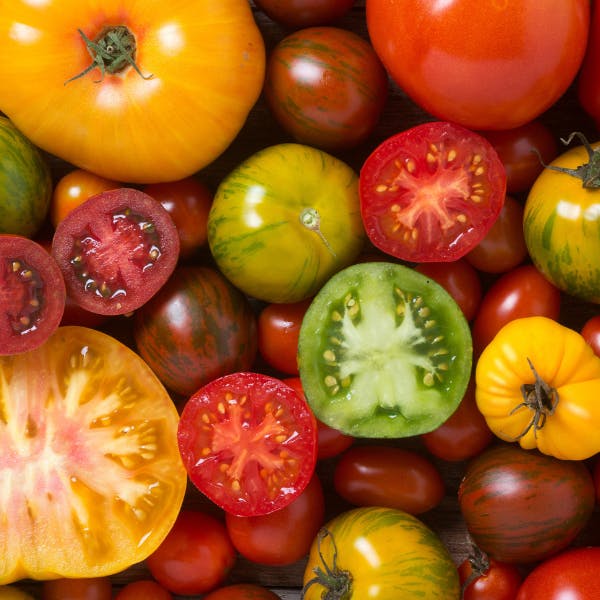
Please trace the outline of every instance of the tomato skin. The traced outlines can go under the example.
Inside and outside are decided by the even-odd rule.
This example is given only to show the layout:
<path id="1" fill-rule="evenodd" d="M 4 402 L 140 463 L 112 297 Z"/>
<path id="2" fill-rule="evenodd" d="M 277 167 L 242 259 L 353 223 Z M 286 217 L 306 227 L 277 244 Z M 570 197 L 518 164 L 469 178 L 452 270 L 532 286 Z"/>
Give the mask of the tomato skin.
<path id="1" fill-rule="evenodd" d="M 222 521 L 211 515 L 198 510 L 185 509 L 181 511 L 173 526 L 162 543 L 146 560 L 146 564 L 153 577 L 165 588 L 174 594 L 189 595 L 202 594 L 210 591 L 222 584 L 237 559 L 237 555 Z"/>
<path id="2" fill-rule="evenodd" d="M 211 592 L 202 598 L 205 600 L 280 600 L 279 596 L 273 592 L 259 585 L 240 583 L 222 587 Z"/>
<path id="3" fill-rule="evenodd" d="M 112 596 L 112 585 L 111 580 L 107 577 L 98 577 L 96 578 L 90 578 L 72 579 L 60 578 L 43 582 L 42 587 L 42 596 L 43 600 L 111 600 Z"/>
<path id="4" fill-rule="evenodd" d="M 588 523 L 594 508 L 594 490 L 591 475 L 583 462 L 562 460 L 531 450 L 525 450 L 514 444 L 499 443 L 487 449 L 470 461 L 459 486 L 458 497 L 461 513 L 474 543 L 491 558 L 511 564 L 529 564 L 546 558 L 567 547 Z"/>
<path id="5" fill-rule="evenodd" d="M 476 556 L 465 559 L 458 567 L 459 577 L 464 590 L 462 600 L 515 600 L 522 581 L 521 573 L 516 565 L 504 563 L 485 557 L 481 560 Z M 464 586 L 468 581 L 472 582 Z"/>
<path id="6" fill-rule="evenodd" d="M 131 582 L 124 586 L 115 596 L 115 600 L 173 600 L 172 594 L 159 584 L 152 580 L 149 579 L 145 580 L 139 580 Z"/>
<path id="7" fill-rule="evenodd" d="M 512 129 L 533 120 L 558 100 L 574 80 L 585 53 L 590 17 L 590 3 L 586 0 L 570 0 L 561 4 L 559 11 L 533 0 L 527 0 L 517 3 L 480 3 L 475 5 L 469 0 L 452 0 L 441 5 L 430 0 L 366 0 L 366 11 L 368 31 L 375 49 L 395 82 L 422 108 L 438 118 L 455 122 L 472 129 Z"/>
<path id="8" fill-rule="evenodd" d="M 379 120 L 388 96 L 388 80 L 386 72 L 369 42 L 354 32 L 336 27 L 312 27 L 302 29 L 288 35 L 277 44 L 269 54 L 266 71 L 264 92 L 267 103 L 273 115 L 286 131 L 298 142 L 333 152 L 354 147 L 362 143 L 371 135 Z"/>
<path id="9" fill-rule="evenodd" d="M 595 315 L 586 320 L 581 329 L 581 334 L 585 340 L 592 348 L 594 352 L 597 356 L 600 356 L 600 315 Z"/>
<path id="10" fill-rule="evenodd" d="M 255 5 L 265 12 L 270 18 L 288 28 L 295 29 L 326 25 L 340 18 L 348 12 L 356 0 L 255 0 Z"/>
<path id="11" fill-rule="evenodd" d="M 600 13 L 594 4 L 592 12 L 588 42 L 585 56 L 582 63 L 577 83 L 577 94 L 580 104 L 596 123 L 600 122 L 600 86 L 596 75 L 598 66 L 600 59 Z"/>
<path id="12" fill-rule="evenodd" d="M 362 506 L 380 506 L 397 509 L 415 515 L 427 512 L 439 504 L 445 493 L 445 485 L 437 468 L 425 457 L 414 451 L 391 446 L 367 445 L 356 445 L 342 453 L 335 465 L 333 483 L 338 494 L 353 505 Z"/>

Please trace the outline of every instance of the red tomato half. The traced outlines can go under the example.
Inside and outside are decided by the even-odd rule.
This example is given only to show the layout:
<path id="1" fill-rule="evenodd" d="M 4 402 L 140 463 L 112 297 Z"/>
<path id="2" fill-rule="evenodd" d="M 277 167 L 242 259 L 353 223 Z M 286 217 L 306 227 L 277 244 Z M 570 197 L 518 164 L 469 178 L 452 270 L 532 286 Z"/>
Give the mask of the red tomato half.
<path id="1" fill-rule="evenodd" d="M 488 141 L 480 135 L 455 124 L 439 121 L 422 124 L 387 138 L 371 153 L 362 166 L 359 185 L 361 212 L 367 235 L 377 248 L 399 259 L 415 262 L 443 262 L 455 260 L 465 255 L 481 241 L 496 219 L 503 205 L 506 188 L 505 170 L 496 152 Z"/>
<path id="2" fill-rule="evenodd" d="M 305 400 L 292 388 L 279 379 L 258 373 L 238 372 L 215 379 L 193 394 L 184 406 L 179 424 L 178 441 L 181 454 L 191 480 L 199 490 L 225 510 L 239 516 L 264 515 L 288 505 L 303 491 L 313 475 L 317 452 L 317 432 L 316 421 Z"/>

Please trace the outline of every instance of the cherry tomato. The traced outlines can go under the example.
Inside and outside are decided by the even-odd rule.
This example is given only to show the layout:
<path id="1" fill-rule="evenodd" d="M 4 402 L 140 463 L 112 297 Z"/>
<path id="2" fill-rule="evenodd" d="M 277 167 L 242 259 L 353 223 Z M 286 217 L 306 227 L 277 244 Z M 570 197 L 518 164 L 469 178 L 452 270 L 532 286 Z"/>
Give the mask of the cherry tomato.
<path id="1" fill-rule="evenodd" d="M 152 580 L 138 580 L 125 585 L 117 594 L 114 600 L 173 600 L 172 594 L 159 584 Z"/>
<path id="2" fill-rule="evenodd" d="M 464 257 L 472 266 L 480 271 L 494 274 L 507 272 L 522 263 L 527 257 L 528 253 L 522 226 L 524 209 L 522 204 L 511 196 L 506 196 L 503 206 L 496 220 L 484 238 Z"/>
<path id="3" fill-rule="evenodd" d="M 203 600 L 280 600 L 279 596 L 270 590 L 259 585 L 242 583 L 225 586 L 213 591 L 207 595 L 203 597 Z"/>
<path id="4" fill-rule="evenodd" d="M 600 356 L 600 315 L 596 315 L 591 317 L 586 321 L 581 329 L 581 334 L 594 351 L 596 355 Z"/>
<path id="5" fill-rule="evenodd" d="M 482 288 L 480 278 L 475 268 L 462 258 L 455 261 L 441 263 L 437 262 L 422 263 L 416 266 L 416 270 L 434 280 L 445 288 L 458 304 L 468 321 L 472 320 L 477 312 L 482 298 Z"/>
<path id="6" fill-rule="evenodd" d="M 215 588 L 223 582 L 236 561 L 237 555 L 223 522 L 212 515 L 196 510 L 188 509 L 181 511 L 175 523 L 161 544 L 146 560 L 146 564 L 154 579 L 165 588 L 175 594 L 188 595 L 205 593 Z"/>
<path id="7" fill-rule="evenodd" d="M 61 578 L 52 580 L 44 581 L 42 585 L 42 596 L 43 600 L 111 600 L 112 596 L 112 585 L 111 580 L 107 577 L 97 577 L 93 578 L 83 578 L 79 579 Z"/>

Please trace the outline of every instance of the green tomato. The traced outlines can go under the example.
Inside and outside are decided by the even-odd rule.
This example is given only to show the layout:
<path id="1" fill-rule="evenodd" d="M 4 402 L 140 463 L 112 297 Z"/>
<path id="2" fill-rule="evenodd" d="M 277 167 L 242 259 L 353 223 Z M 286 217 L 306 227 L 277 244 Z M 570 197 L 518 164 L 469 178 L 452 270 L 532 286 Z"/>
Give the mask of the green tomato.
<path id="1" fill-rule="evenodd" d="M 314 295 L 330 276 L 353 262 L 361 251 L 366 240 L 361 218 L 358 191 L 358 176 L 351 167 L 326 152 L 301 144 L 285 143 L 268 147 L 252 155 L 225 177 L 216 191 L 208 219 L 208 241 L 211 252 L 220 270 L 235 286 L 248 295 L 271 303 L 293 303 Z"/>
<path id="2" fill-rule="evenodd" d="M 376 262 L 355 264 L 337 273 L 319 291 L 306 312 L 300 329 L 298 355 L 300 377 L 306 397 L 317 418 L 332 427 L 354 437 L 395 438 L 417 435 L 435 429 L 453 413 L 464 395 L 470 378 L 472 362 L 472 341 L 468 323 L 454 299 L 437 283 L 411 268 L 397 263 Z"/>

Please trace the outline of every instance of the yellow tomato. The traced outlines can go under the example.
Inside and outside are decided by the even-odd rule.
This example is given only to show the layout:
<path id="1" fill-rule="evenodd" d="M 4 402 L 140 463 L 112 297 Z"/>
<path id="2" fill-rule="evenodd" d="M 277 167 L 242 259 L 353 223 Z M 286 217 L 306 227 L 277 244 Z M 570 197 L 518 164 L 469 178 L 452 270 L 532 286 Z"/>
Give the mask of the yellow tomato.
<path id="1" fill-rule="evenodd" d="M 560 459 L 585 460 L 600 451 L 600 360 L 579 333 L 545 317 L 526 317 L 511 321 L 502 328 L 481 354 L 476 367 L 476 402 L 491 430 L 502 440 L 519 443 L 525 449 L 536 449 Z"/>
<path id="2" fill-rule="evenodd" d="M 265 64 L 264 42 L 247 0 L 104 0 L 100 2 L 93 0 L 0 0 L 0 42 L 5 60 L 0 61 L 0 108 L 35 145 L 81 168 L 116 181 L 143 183 L 181 179 L 195 172 L 219 156 L 237 136 L 262 88 Z"/>

